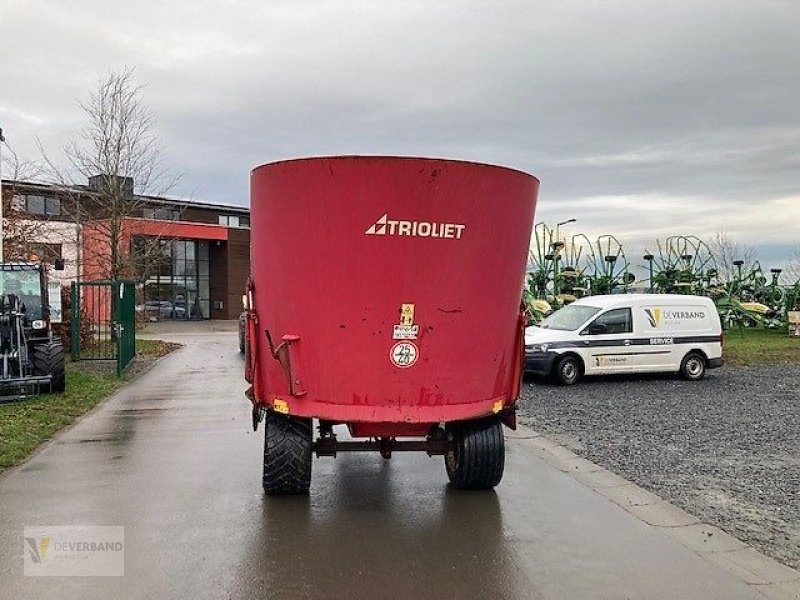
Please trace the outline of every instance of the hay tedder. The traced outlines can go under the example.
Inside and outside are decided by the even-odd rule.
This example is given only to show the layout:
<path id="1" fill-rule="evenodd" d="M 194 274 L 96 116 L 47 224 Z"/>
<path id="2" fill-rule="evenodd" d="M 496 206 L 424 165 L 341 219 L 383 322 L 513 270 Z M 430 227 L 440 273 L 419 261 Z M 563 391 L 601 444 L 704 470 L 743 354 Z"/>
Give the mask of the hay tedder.
<path id="1" fill-rule="evenodd" d="M 617 238 L 611 235 L 602 235 L 593 241 L 583 234 L 574 235 L 567 241 L 559 238 L 558 233 L 542 222 L 535 226 L 529 258 L 529 268 L 524 296 L 530 323 L 537 323 L 550 312 L 587 295 L 626 293 L 635 281 L 622 245 Z"/>
<path id="2" fill-rule="evenodd" d="M 664 242 L 656 240 L 656 253 L 645 250 L 644 258 L 649 275 L 649 291 L 654 293 L 673 294 L 706 295 L 714 288 L 718 277 L 718 271 L 714 257 L 707 244 L 695 236 L 670 236 Z"/>
<path id="3" fill-rule="evenodd" d="M 504 439 L 501 425 L 515 427 L 515 409 L 523 372 L 524 318 L 520 309 L 520 297 L 539 181 L 526 173 L 502 167 L 451 160 L 381 157 L 330 157 L 287 161 L 260 166 L 251 173 L 252 275 L 246 289 L 245 375 L 250 384 L 254 428 L 264 422 L 265 438 L 262 483 L 266 494 L 303 493 L 309 489 L 313 454 L 332 457 L 342 452 L 373 451 L 387 459 L 399 451 L 419 451 L 444 456 L 445 470 L 453 486 L 472 490 L 497 486 L 504 471 Z"/>
<path id="4" fill-rule="evenodd" d="M 755 261 L 752 265 L 745 266 L 744 261 L 738 260 L 733 262 L 736 268 L 736 275 L 727 283 L 721 286 L 714 297 L 725 328 L 740 327 L 762 327 L 768 329 L 778 329 L 783 325 L 789 309 L 791 288 L 787 289 L 778 283 L 782 271 L 776 268 L 771 270 L 771 279 L 767 278 L 759 262 Z"/>
<path id="5" fill-rule="evenodd" d="M 45 267 L 39 263 L 0 263 L 0 396 L 4 400 L 24 397 L 44 392 L 60 392 L 65 390 L 65 365 L 64 352 L 61 342 L 53 338 L 50 320 Z"/>
<path id="6" fill-rule="evenodd" d="M 583 234 L 577 234 L 568 239 L 558 236 L 558 225 L 552 229 L 546 223 L 537 223 L 529 254 L 528 270 L 523 296 L 529 322 L 535 324 L 554 310 L 585 296 L 624 293 L 634 290 L 651 293 L 707 296 L 714 300 L 725 329 L 757 327 L 776 330 L 788 328 L 795 333 L 800 331 L 800 280 L 787 284 L 780 279 L 787 275 L 780 268 L 772 268 L 766 273 L 758 261 L 746 264 L 744 260 L 733 260 L 730 265 L 718 265 L 713 251 L 704 241 L 693 235 L 674 235 L 657 241 L 643 254 L 644 264 L 637 269 L 644 277 L 638 281 L 619 241 L 614 235 L 603 235 L 593 241 Z M 725 277 L 719 266 L 725 266 Z"/>

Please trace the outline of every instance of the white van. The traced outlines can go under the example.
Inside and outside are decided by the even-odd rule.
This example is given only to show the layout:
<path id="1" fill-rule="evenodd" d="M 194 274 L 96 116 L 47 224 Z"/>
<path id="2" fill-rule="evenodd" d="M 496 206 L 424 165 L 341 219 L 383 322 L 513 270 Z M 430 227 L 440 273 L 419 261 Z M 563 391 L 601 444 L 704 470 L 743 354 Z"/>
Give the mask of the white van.
<path id="1" fill-rule="evenodd" d="M 712 299 L 696 296 L 644 294 L 588 296 L 564 307 L 547 317 L 537 326 L 527 327 L 525 335 L 526 372 L 550 376 L 563 385 L 573 385 L 583 375 L 653 372 L 675 372 L 690 380 L 702 380 L 707 369 L 722 366 L 722 330 L 719 316 Z"/>

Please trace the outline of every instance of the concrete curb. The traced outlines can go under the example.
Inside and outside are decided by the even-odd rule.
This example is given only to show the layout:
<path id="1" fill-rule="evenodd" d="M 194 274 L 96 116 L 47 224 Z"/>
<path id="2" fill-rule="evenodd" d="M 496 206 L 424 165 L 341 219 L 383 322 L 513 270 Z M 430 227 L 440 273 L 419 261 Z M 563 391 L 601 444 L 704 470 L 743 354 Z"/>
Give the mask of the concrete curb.
<path id="1" fill-rule="evenodd" d="M 778 600 L 800 600 L 800 572 L 781 564 L 714 526 L 700 522 L 697 518 L 656 495 L 604 468 L 574 453 L 564 446 L 525 426 L 519 426 L 515 432 L 507 432 L 507 438 L 525 446 L 532 451 L 535 456 L 589 488 L 717 566 L 739 578 L 767 598 Z"/>

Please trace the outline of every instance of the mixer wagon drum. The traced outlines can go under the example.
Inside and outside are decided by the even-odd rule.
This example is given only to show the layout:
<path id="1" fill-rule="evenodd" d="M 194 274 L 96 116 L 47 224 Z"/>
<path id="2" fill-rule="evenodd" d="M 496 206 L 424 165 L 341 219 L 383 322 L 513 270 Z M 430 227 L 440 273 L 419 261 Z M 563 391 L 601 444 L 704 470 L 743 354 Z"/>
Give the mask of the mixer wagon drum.
<path id="1" fill-rule="evenodd" d="M 246 377 L 250 384 L 254 428 L 265 422 L 263 485 L 267 494 L 307 492 L 310 486 L 312 455 L 331 456 L 347 451 L 376 451 L 388 459 L 394 452 L 414 450 L 443 456 L 451 484 L 470 490 L 498 485 L 504 469 L 503 424 L 513 428 L 523 366 L 524 318 L 521 314 L 521 296 L 539 180 L 518 170 L 483 164 L 442 159 L 344 156 L 283 161 L 258 167 L 251 172 L 251 275 L 246 288 Z"/>

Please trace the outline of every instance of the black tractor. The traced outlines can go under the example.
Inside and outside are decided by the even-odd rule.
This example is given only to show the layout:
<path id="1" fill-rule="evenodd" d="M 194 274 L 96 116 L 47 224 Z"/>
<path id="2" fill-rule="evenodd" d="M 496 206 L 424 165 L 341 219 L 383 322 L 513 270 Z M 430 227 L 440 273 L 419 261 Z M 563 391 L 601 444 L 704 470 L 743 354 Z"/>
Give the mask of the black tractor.
<path id="1" fill-rule="evenodd" d="M 59 339 L 54 339 L 50 321 L 50 309 L 45 265 L 39 263 L 0 263 L 0 397 L 22 397 L 49 392 L 63 392 L 65 388 L 65 364 L 64 349 Z"/>

